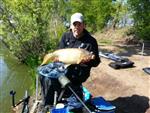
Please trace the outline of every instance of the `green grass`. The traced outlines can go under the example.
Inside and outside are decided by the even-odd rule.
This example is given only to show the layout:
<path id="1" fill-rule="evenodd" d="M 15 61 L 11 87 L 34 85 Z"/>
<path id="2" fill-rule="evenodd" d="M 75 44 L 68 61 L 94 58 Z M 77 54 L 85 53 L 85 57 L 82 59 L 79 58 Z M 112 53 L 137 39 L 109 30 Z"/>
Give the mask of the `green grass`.
<path id="1" fill-rule="evenodd" d="M 112 45 L 113 41 L 112 43 L 112 40 L 108 39 L 100 39 L 102 40 L 98 40 L 98 45 L 104 44 L 102 45 Z"/>

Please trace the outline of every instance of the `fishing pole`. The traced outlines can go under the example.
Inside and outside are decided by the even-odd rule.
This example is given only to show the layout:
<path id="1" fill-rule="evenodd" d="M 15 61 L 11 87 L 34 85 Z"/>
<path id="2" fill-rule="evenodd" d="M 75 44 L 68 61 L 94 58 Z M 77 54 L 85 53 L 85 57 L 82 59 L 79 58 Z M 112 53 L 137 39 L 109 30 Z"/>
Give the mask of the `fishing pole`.
<path id="1" fill-rule="evenodd" d="M 84 103 L 76 93 L 72 88 L 70 85 L 71 82 L 70 81 L 67 77 L 62 75 L 62 76 L 59 77 L 58 80 L 62 86 L 62 88 L 68 87 L 70 90 L 79 101 L 84 107 L 88 112 L 89 113 L 93 113 L 91 111 Z"/>

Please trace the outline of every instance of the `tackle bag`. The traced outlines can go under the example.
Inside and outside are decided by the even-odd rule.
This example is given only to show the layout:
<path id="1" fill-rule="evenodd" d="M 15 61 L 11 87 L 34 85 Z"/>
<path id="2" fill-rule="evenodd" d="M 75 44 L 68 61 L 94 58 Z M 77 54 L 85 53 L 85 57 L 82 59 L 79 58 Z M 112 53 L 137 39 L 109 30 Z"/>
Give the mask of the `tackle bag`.
<path id="1" fill-rule="evenodd" d="M 144 69 L 143 67 L 143 71 L 150 75 L 150 67 L 145 67 Z"/>
<path id="2" fill-rule="evenodd" d="M 115 69 L 117 69 L 128 68 L 133 67 L 134 63 L 135 62 L 129 61 L 125 61 L 127 62 L 113 62 L 109 63 L 109 66 Z"/>

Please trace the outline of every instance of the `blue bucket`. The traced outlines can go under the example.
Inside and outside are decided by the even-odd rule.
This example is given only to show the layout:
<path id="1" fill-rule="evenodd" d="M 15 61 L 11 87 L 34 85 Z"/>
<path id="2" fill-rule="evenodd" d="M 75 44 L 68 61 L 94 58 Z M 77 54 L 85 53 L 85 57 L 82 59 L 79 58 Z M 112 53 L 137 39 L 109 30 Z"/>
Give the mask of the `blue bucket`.
<path id="1" fill-rule="evenodd" d="M 58 108 L 60 109 L 52 108 L 50 113 L 69 113 L 69 111 L 67 107 L 63 107 L 65 108 Z"/>

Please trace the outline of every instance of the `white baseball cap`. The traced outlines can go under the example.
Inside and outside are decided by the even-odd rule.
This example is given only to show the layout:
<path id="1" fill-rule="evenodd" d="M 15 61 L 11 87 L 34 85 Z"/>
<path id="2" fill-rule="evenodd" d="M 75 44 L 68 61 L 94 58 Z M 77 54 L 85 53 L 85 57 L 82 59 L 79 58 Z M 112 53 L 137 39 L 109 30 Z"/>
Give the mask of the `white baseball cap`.
<path id="1" fill-rule="evenodd" d="M 83 23 L 84 18 L 82 17 L 84 16 L 80 13 L 74 13 L 71 17 L 71 26 L 74 22 L 78 22 Z"/>

